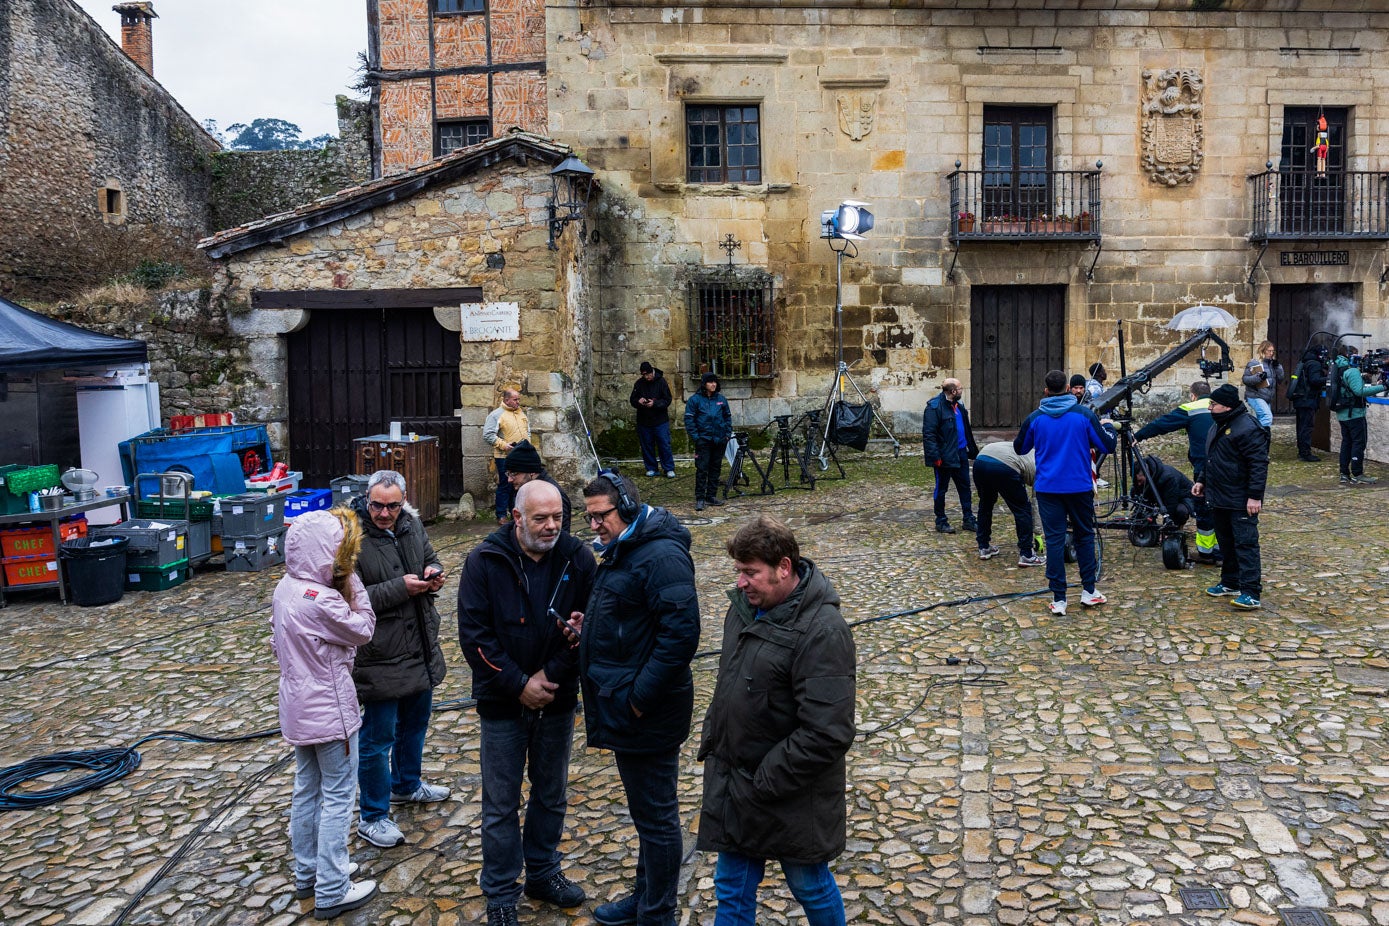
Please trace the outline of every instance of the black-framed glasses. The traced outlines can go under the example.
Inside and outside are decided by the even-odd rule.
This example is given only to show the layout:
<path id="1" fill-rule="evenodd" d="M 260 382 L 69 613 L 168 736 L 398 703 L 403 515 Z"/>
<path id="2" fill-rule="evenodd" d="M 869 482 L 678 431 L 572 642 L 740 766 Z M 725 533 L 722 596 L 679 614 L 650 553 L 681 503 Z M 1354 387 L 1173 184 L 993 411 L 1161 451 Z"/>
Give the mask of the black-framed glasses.
<path id="1" fill-rule="evenodd" d="M 614 506 L 602 511 L 594 512 L 587 512 L 585 516 L 587 520 L 590 524 L 600 523 L 604 521 L 608 516 L 618 509 Z"/>
<path id="2" fill-rule="evenodd" d="M 398 502 L 382 503 L 375 501 L 368 501 L 368 508 L 374 512 L 398 512 L 403 507 L 403 502 Z"/>

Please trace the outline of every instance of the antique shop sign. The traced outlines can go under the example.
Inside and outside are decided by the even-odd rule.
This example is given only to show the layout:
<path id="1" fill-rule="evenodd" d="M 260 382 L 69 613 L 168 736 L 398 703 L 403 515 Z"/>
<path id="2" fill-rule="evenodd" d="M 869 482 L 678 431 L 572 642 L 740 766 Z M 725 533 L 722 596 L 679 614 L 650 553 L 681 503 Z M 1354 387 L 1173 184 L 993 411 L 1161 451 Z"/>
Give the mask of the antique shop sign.
<path id="1" fill-rule="evenodd" d="M 462 340 L 469 342 L 496 341 L 520 341 L 519 312 L 519 304 L 513 302 L 497 303 L 461 304 L 461 323 Z"/>

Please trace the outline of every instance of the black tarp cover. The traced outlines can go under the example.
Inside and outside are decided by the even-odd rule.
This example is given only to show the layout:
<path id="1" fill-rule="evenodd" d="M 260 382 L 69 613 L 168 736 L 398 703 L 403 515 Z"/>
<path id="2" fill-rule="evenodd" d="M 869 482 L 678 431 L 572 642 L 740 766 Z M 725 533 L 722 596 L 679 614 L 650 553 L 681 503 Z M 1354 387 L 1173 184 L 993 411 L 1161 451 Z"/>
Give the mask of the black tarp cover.
<path id="1" fill-rule="evenodd" d="M 147 345 L 143 341 L 118 338 L 90 331 L 37 314 L 0 297 L 0 373 L 8 371 L 25 371 L 133 363 L 147 362 Z"/>

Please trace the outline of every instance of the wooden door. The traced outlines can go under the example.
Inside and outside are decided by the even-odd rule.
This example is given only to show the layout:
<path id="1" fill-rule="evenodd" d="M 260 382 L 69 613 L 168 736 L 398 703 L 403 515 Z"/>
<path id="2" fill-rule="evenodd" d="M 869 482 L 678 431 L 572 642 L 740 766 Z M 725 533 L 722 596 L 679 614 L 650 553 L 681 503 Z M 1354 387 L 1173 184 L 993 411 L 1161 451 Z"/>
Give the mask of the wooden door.
<path id="1" fill-rule="evenodd" d="M 288 337 L 289 447 L 293 468 L 304 471 L 304 486 L 326 487 L 332 478 L 355 472 L 354 439 L 387 432 L 390 421 L 400 421 L 404 431 L 439 437 L 440 497 L 453 499 L 463 494 L 461 423 L 454 413 L 459 399 L 460 337 L 440 327 L 431 308 L 418 308 L 315 310 L 308 326 Z"/>
<path id="2" fill-rule="evenodd" d="M 1346 132 L 1348 113 L 1347 108 L 1285 107 L 1279 167 L 1279 209 L 1280 231 L 1312 237 L 1343 233 L 1346 225 Z M 1323 114 L 1328 122 L 1328 156 L 1324 171 L 1316 168 L 1316 156 L 1312 149 L 1317 140 L 1318 120 Z"/>
<path id="3" fill-rule="evenodd" d="M 1268 339 L 1274 343 L 1278 358 L 1289 376 L 1294 372 L 1312 333 L 1329 330 L 1334 334 L 1341 334 L 1344 326 L 1360 316 L 1355 297 L 1355 287 L 1351 284 L 1319 284 L 1315 285 L 1276 285 L 1271 288 Z M 1324 402 L 1318 412 L 1313 434 L 1313 445 L 1324 450 L 1329 446 L 1330 413 Z M 1279 388 L 1274 407 L 1275 414 L 1292 414 L 1293 407 L 1286 397 L 1286 387 Z M 1317 343 L 1330 348 L 1330 339 L 1322 338 Z M 1236 367 L 1242 370 L 1243 361 L 1236 357 Z"/>
<path id="4" fill-rule="evenodd" d="M 1051 369 L 1064 369 L 1065 291 L 1064 286 L 975 286 L 971 292 L 971 371 L 966 383 L 971 389 L 970 417 L 975 427 L 1016 428 L 1039 405 L 1045 374 Z"/>

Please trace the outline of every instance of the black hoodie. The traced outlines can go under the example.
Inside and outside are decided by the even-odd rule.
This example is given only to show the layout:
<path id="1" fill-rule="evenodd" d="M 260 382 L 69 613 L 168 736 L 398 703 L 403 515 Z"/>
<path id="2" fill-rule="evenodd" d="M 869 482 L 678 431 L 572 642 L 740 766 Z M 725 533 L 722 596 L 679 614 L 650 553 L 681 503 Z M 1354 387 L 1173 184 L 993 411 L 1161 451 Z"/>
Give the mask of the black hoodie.
<path id="1" fill-rule="evenodd" d="M 636 424 L 641 427 L 654 427 L 669 421 L 668 409 L 672 401 L 672 393 L 661 369 L 655 367 L 653 379 L 648 382 L 644 376 L 638 378 L 632 390 L 629 401 L 632 407 L 636 409 Z M 643 406 L 638 403 L 641 398 L 653 399 L 653 406 Z"/>

